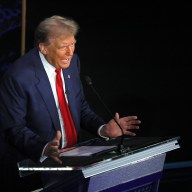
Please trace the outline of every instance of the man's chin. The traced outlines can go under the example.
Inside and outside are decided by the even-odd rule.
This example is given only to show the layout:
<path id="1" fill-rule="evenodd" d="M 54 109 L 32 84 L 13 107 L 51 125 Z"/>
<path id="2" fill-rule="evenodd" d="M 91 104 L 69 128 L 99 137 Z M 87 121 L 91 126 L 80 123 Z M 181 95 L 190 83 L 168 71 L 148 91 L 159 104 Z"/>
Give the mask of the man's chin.
<path id="1" fill-rule="evenodd" d="M 60 66 L 64 69 L 68 68 L 70 64 L 71 63 L 66 63 L 68 64 L 63 64 Z"/>

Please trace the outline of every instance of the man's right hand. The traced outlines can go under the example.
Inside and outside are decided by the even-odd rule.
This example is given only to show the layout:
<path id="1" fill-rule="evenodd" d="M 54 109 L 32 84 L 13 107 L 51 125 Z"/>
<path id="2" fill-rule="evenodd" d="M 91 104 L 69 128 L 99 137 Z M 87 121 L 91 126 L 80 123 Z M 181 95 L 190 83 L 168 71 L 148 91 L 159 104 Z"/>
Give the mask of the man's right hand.
<path id="1" fill-rule="evenodd" d="M 57 131 L 55 138 L 51 141 L 49 142 L 45 148 L 44 155 L 52 158 L 52 159 L 60 164 L 62 164 L 62 162 L 59 157 L 60 153 L 61 153 L 59 148 L 61 136 L 61 132 L 59 131 Z"/>

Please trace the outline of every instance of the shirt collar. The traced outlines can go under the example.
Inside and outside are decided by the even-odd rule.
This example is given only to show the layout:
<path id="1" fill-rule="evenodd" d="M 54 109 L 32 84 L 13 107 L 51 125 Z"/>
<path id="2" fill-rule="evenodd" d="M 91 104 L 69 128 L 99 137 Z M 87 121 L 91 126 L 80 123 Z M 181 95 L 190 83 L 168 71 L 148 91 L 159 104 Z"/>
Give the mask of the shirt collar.
<path id="1" fill-rule="evenodd" d="M 47 61 L 43 54 L 39 51 L 40 58 L 42 62 L 47 74 L 49 77 L 53 75 L 55 75 L 55 70 L 56 68 Z"/>

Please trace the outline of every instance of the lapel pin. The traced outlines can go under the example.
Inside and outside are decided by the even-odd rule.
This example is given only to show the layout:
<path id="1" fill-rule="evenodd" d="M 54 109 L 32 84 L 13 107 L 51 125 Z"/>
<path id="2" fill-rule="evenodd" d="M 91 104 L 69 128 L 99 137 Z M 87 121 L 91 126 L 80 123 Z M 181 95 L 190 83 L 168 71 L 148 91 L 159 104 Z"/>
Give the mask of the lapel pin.
<path id="1" fill-rule="evenodd" d="M 70 75 L 66 76 L 69 78 L 67 79 L 70 79 Z"/>

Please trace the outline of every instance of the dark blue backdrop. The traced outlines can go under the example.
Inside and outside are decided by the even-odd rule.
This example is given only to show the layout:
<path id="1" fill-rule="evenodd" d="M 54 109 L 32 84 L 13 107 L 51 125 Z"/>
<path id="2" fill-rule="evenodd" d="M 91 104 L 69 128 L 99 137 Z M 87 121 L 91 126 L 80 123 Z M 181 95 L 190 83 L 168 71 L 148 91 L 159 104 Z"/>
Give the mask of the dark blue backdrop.
<path id="1" fill-rule="evenodd" d="M 21 46 L 21 11 L 22 13 L 21 4 L 21 0 L 14 0 L 16 1 L 10 0 L 1 0 L 0 5 L 0 56 L 0 78 L 5 71 L 6 71 L 9 66 L 16 58 L 20 56 L 21 50 L 20 52 Z"/>

